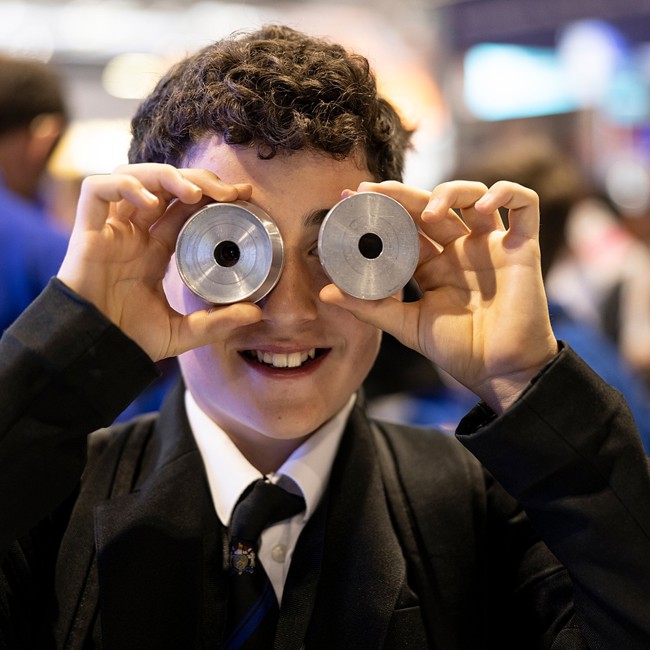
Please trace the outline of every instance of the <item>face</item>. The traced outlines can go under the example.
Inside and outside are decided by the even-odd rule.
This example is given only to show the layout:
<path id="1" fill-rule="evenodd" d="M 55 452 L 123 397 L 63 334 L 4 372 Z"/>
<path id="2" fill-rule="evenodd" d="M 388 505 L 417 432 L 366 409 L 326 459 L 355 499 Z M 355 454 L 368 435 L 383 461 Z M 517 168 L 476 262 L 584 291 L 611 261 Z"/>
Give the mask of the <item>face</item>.
<path id="1" fill-rule="evenodd" d="M 263 317 L 258 323 L 226 331 L 211 345 L 185 353 L 179 359 L 186 385 L 204 411 L 225 430 L 242 450 L 283 448 L 290 452 L 307 436 L 338 412 L 364 379 L 375 359 L 380 341 L 380 330 L 359 321 L 343 309 L 321 303 L 317 294 L 329 281 L 317 257 L 319 221 L 308 217 L 324 213 L 340 200 L 342 189 L 357 189 L 360 182 L 370 179 L 370 173 L 354 160 L 339 161 L 306 152 L 260 161 L 254 149 L 230 147 L 215 137 L 194 150 L 189 161 L 192 167 L 209 169 L 228 183 L 251 183 L 253 190 L 250 201 L 264 210 L 277 224 L 284 242 L 285 266 L 276 287 L 259 304 Z M 184 314 L 207 306 L 182 284 L 173 259 L 166 280 L 165 289 L 173 307 Z"/>

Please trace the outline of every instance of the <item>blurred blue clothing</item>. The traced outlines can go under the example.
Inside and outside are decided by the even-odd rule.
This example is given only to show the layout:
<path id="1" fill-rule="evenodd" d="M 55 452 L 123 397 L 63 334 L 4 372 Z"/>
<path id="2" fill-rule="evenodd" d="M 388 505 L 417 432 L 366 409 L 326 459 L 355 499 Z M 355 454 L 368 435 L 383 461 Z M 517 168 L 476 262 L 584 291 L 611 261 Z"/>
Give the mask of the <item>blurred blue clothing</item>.
<path id="1" fill-rule="evenodd" d="M 551 303 L 549 307 L 553 330 L 557 339 L 567 342 L 604 380 L 623 394 L 635 419 L 646 453 L 650 455 L 650 390 L 641 377 L 637 375 L 625 361 L 612 341 L 597 329 L 572 317 L 560 306 Z M 442 386 L 428 392 L 395 395 L 389 404 L 390 411 L 376 413 L 381 416 L 416 425 L 431 426 L 450 433 L 454 432 L 460 420 L 477 402 L 478 398 L 467 391 L 456 390 L 452 387 Z"/>
<path id="2" fill-rule="evenodd" d="M 643 380 L 624 359 L 614 343 L 604 334 L 594 327 L 572 317 L 560 305 L 550 304 L 550 310 L 552 326 L 557 339 L 565 341 L 608 383 L 623 394 L 635 419 L 646 453 L 650 454 L 650 389 Z"/>
<path id="3" fill-rule="evenodd" d="M 2 278 L 0 285 L 0 333 L 6 329 L 43 289 L 51 277 L 57 273 L 66 251 L 69 238 L 64 231 L 56 228 L 42 205 L 26 200 L 7 189 L 0 177 L 0 271 Z"/>
<path id="4" fill-rule="evenodd" d="M 68 236 L 63 230 L 56 227 L 42 204 L 24 199 L 9 190 L 0 178 L 0 334 L 9 326 L 46 286 L 51 277 L 56 275 L 65 255 L 68 244 Z M 178 375 L 176 360 L 168 360 L 159 364 L 161 376 L 118 417 L 118 421 L 125 421 L 141 413 L 157 411 L 167 391 Z"/>
<path id="5" fill-rule="evenodd" d="M 158 411 L 166 394 L 173 385 L 179 380 L 180 372 L 176 358 L 169 358 L 160 361 L 156 364 L 161 375 L 144 391 L 116 418 L 115 422 L 126 422 L 143 413 L 152 413 Z"/>

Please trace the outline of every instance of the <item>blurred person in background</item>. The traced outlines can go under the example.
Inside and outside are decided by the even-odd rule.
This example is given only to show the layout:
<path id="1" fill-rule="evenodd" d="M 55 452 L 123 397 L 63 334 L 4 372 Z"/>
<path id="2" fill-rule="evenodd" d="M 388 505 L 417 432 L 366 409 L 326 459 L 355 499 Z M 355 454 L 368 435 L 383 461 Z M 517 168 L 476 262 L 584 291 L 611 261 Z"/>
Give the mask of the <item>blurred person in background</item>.
<path id="1" fill-rule="evenodd" d="M 640 431 L 646 451 L 650 453 L 650 391 L 643 378 L 617 344 L 612 341 L 600 323 L 594 323 L 572 311 L 570 302 L 562 300 L 562 292 L 556 281 L 551 289 L 548 280 L 558 266 L 574 260 L 575 254 L 566 233 L 576 209 L 594 204 L 598 199 L 590 183 L 571 154 L 563 149 L 548 136 L 533 133 L 528 139 L 520 137 L 507 144 L 499 151 L 476 157 L 476 163 L 458 171 L 466 176 L 490 184 L 500 177 L 507 177 L 525 185 L 535 187 L 540 199 L 541 220 L 540 233 L 542 272 L 547 288 L 552 327 L 557 338 L 568 342 L 604 380 L 622 392 L 630 406 Z M 601 269 L 601 273 L 615 273 L 616 269 Z M 626 248 L 628 257 L 632 258 L 632 251 Z M 587 211 L 584 219 L 590 219 Z M 615 241 L 609 247 L 614 248 Z"/>
<path id="2" fill-rule="evenodd" d="M 617 226 L 622 228 L 630 240 L 627 247 L 625 259 L 614 271 L 601 307 L 601 317 L 604 330 L 614 341 L 630 364 L 642 375 L 650 387 L 650 170 L 645 162 L 635 161 L 620 166 L 615 175 L 619 180 L 618 185 L 611 182 L 609 201 Z"/>
<path id="3" fill-rule="evenodd" d="M 0 331 L 6 329 L 42 290 L 59 269 L 68 245 L 69 234 L 62 222 L 48 207 L 52 201 L 47 192 L 48 164 L 69 123 L 69 108 L 66 101 L 64 84 L 53 67 L 37 60 L 0 55 L 0 270 L 2 277 L 0 284 Z M 159 362 L 160 376 L 127 407 L 117 420 L 124 421 L 140 413 L 157 410 L 170 385 L 175 381 L 178 373 L 176 360 L 168 359 Z"/>
<path id="4" fill-rule="evenodd" d="M 567 243 L 571 254 L 564 257 L 551 269 L 546 281 L 548 294 L 570 314 L 581 321 L 587 321 L 613 341 L 620 353 L 650 387 L 650 247 L 637 230 L 640 224 L 624 215 L 605 190 L 601 190 L 578 202 L 573 208 L 567 224 Z"/>
<path id="5" fill-rule="evenodd" d="M 0 55 L 0 270 L 2 277 L 0 284 L 0 331 L 5 330 L 44 287 L 50 278 L 56 274 L 67 250 L 68 234 L 48 211 L 43 190 L 50 158 L 68 124 L 68 114 L 62 82 L 52 67 L 36 60 Z"/>
<path id="6" fill-rule="evenodd" d="M 565 264 L 574 257 L 567 243 L 566 228 L 573 209 L 578 205 L 586 205 L 591 198 L 589 188 L 576 162 L 548 137 L 542 134 L 532 134 L 526 137 L 519 136 L 476 155 L 471 162 L 458 167 L 453 177 L 482 182 L 489 186 L 504 178 L 535 189 L 540 198 L 541 221 L 540 238 L 542 273 L 545 280 L 557 264 Z M 388 338 L 379 356 L 379 361 L 367 379 L 371 413 L 376 416 L 421 425 L 433 425 L 452 433 L 467 409 L 477 398 L 465 388 L 434 367 L 424 367 L 425 361 Z M 646 451 L 650 453 L 650 391 L 642 378 L 598 324 L 573 312 L 570 305 L 561 304 L 547 288 L 552 327 L 557 339 L 566 341 L 607 382 L 622 392 L 631 408 L 642 437 Z M 417 383 L 385 383 L 394 375 L 398 377 L 411 372 L 411 367 L 416 369 Z M 397 366 L 404 366 L 401 372 L 386 370 Z M 566 301 L 566 296 L 556 284 L 556 288 Z M 394 392 L 392 387 L 401 386 L 400 392 Z"/>

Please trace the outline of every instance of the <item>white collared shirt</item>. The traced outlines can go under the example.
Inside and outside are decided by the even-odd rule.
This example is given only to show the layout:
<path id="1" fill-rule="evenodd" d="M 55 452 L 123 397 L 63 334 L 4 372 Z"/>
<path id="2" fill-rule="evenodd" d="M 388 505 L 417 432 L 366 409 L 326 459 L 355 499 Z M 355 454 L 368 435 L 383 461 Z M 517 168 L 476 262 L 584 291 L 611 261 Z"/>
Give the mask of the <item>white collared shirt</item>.
<path id="1" fill-rule="evenodd" d="M 350 412 L 356 400 L 355 393 L 341 411 L 312 434 L 301 446 L 297 448 L 277 471 L 267 476 L 269 480 L 305 498 L 306 510 L 290 519 L 265 529 L 262 534 L 258 556 L 268 575 L 280 603 L 294 548 L 300 533 L 318 505 L 328 482 L 335 456 Z M 190 425 L 205 466 L 210 490 L 217 515 L 224 525 L 228 526 L 235 506 L 242 492 L 254 481 L 262 478 L 262 474 L 251 465 L 224 431 L 202 411 L 190 393 L 185 391 L 185 404 Z"/>

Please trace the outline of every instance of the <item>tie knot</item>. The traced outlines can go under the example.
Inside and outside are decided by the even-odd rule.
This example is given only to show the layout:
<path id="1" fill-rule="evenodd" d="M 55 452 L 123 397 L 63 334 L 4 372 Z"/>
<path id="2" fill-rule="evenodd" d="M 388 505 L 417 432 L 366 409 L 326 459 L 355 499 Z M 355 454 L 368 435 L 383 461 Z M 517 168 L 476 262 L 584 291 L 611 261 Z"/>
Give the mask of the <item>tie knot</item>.
<path id="1" fill-rule="evenodd" d="M 266 527 L 295 515 L 305 509 L 305 503 L 303 497 L 290 493 L 276 485 L 264 479 L 260 479 L 251 484 L 234 509 L 231 524 L 231 539 L 246 540 L 253 547 L 257 547 L 257 542 L 262 532 Z"/>

